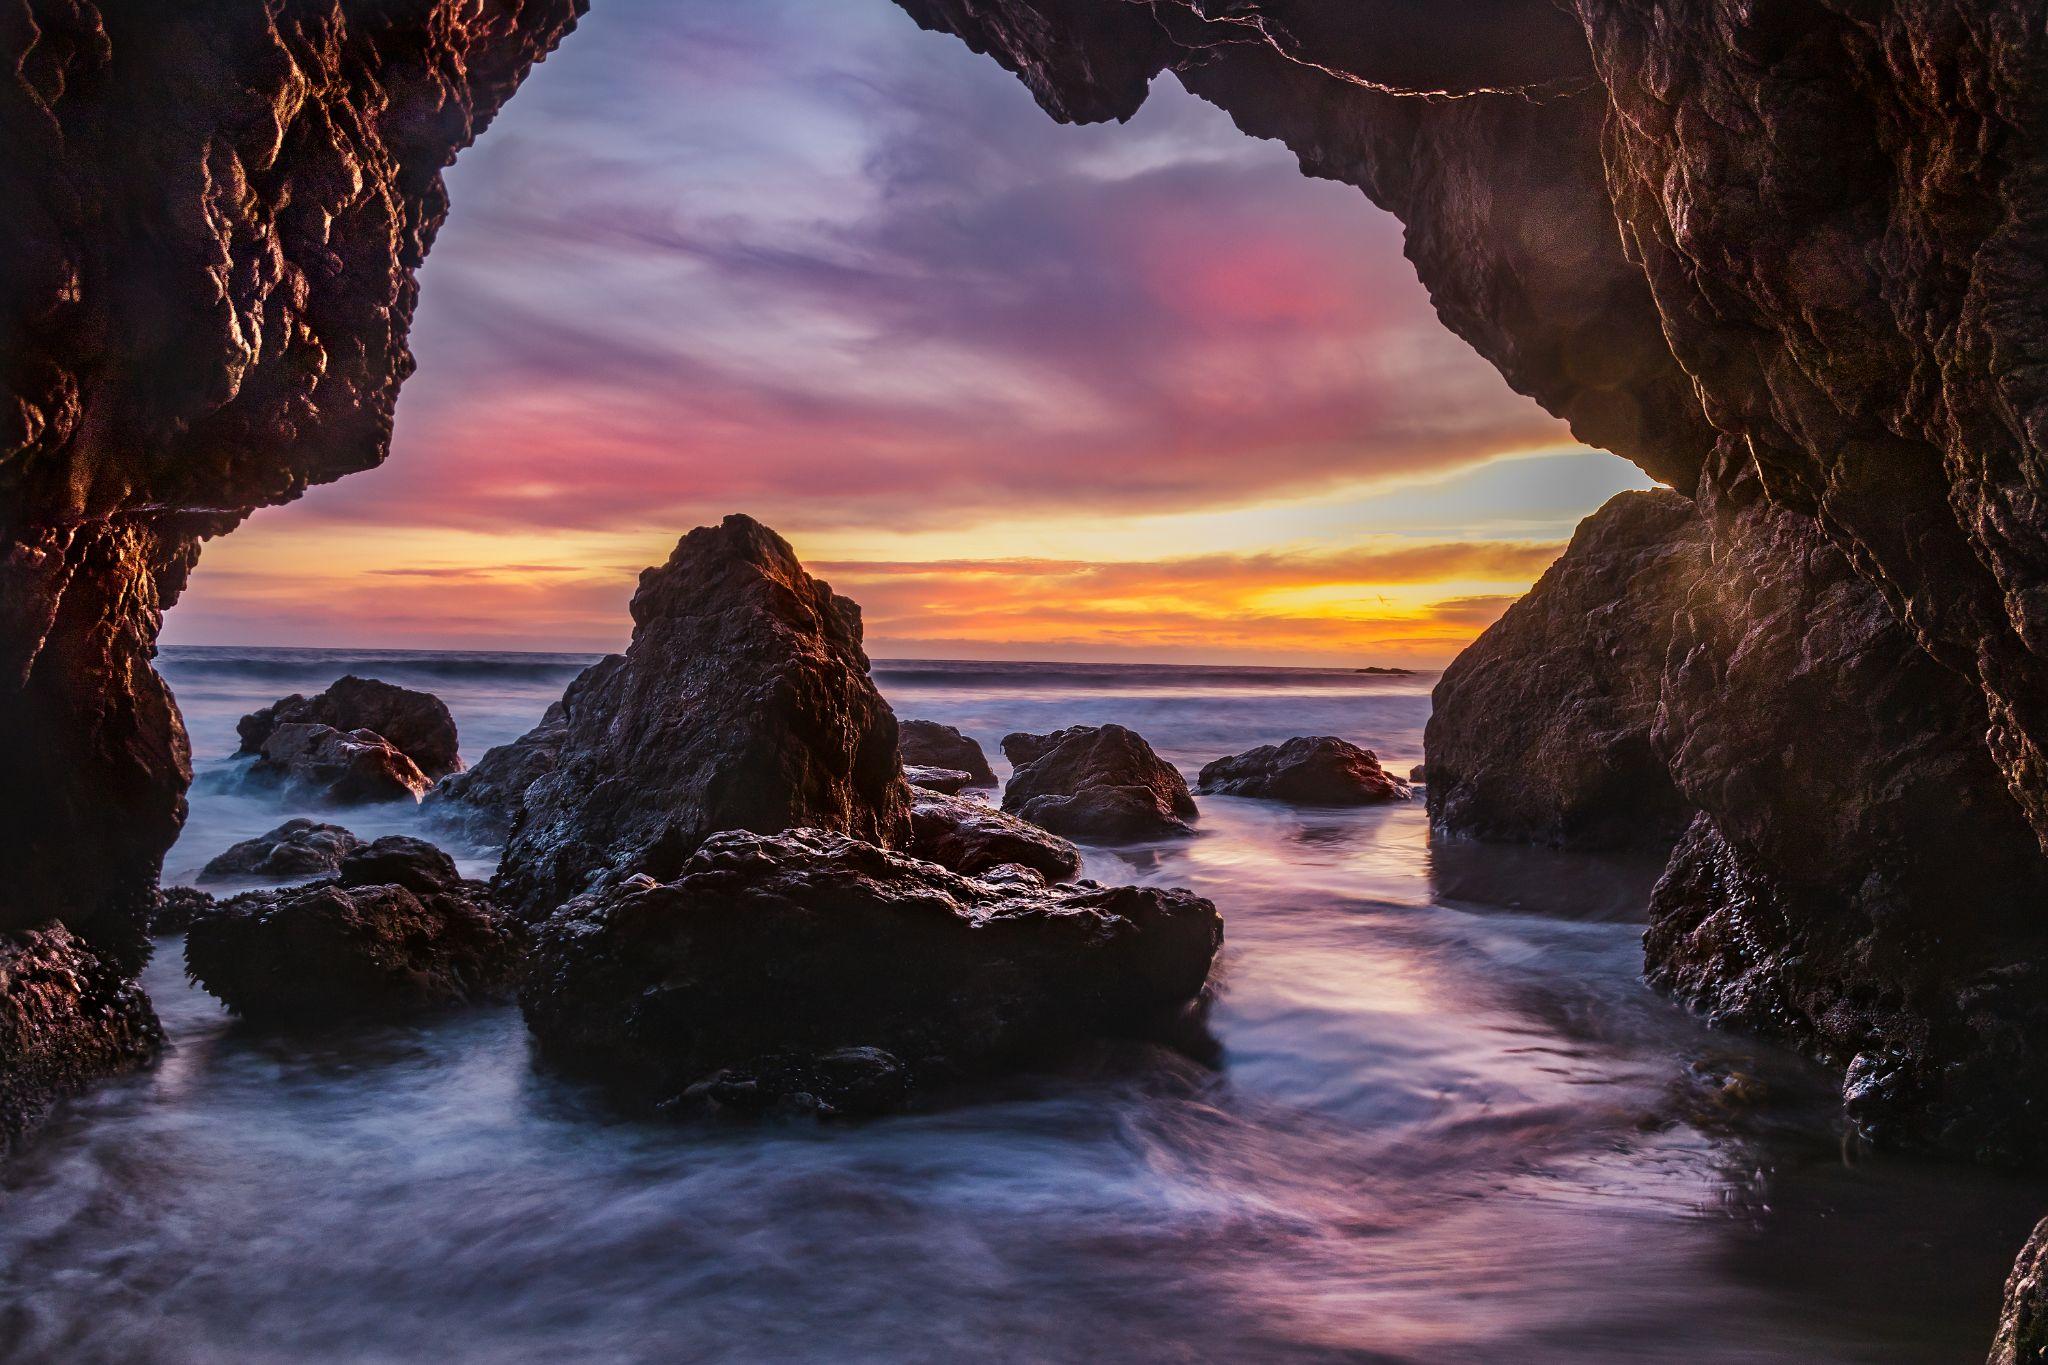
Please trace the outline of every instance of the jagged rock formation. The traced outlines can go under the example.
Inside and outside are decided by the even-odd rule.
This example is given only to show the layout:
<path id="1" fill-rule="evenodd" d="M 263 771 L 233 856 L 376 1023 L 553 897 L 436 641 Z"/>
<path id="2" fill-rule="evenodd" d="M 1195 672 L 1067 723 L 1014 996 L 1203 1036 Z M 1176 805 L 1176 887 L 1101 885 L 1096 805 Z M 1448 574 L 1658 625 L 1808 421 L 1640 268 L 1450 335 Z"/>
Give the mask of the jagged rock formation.
<path id="1" fill-rule="evenodd" d="M 341 731 L 325 724 L 283 723 L 272 729 L 264 740 L 259 757 L 249 770 L 250 778 L 290 786 L 307 799 L 325 804 L 348 805 L 419 799 L 432 786 L 429 780 L 406 755 L 372 730 Z"/>
<path id="2" fill-rule="evenodd" d="M 2035 1229 L 2017 1258 L 2005 1285 L 2003 1307 L 1988 1365 L 2036 1365 L 2048 1356 L 2048 1220 L 2044 1220 Z"/>
<path id="3" fill-rule="evenodd" d="M 473 767 L 443 779 L 422 800 L 423 811 L 431 820 L 489 842 L 505 842 L 524 813 L 525 792 L 538 778 L 552 770 L 570 730 L 569 717 L 587 695 L 604 693 L 605 679 L 625 661 L 615 654 L 597 662 L 572 681 L 562 698 L 549 706 L 541 722 L 518 740 L 491 748 Z"/>
<path id="4" fill-rule="evenodd" d="M 61 925 L 53 924 L 28 932 L 0 934 L 0 1151 L 42 1118 L 54 1101 L 102 1078 L 135 1069 L 154 1057 L 163 1035 L 148 999 L 121 967 L 105 961 Z"/>
<path id="5" fill-rule="evenodd" d="M 310 722 L 346 732 L 369 729 L 402 753 L 429 779 L 440 779 L 461 769 L 458 730 L 446 704 L 432 694 L 349 674 L 311 698 L 295 693 L 241 719 L 237 727 L 242 754 L 262 754 L 267 740 L 280 725 Z"/>
<path id="6" fill-rule="evenodd" d="M 331 0 L 276 6 L 210 0 L 24 0 L 0 12 L 0 281 L 0 748 L 10 767 L 0 786 L 0 931 L 31 928 L 55 915 L 125 971 L 140 966 L 156 870 L 182 822 L 190 759 L 175 706 L 150 664 L 162 612 L 181 592 L 201 538 L 231 529 L 247 512 L 383 460 L 398 388 L 413 366 L 405 346 L 419 266 L 447 207 L 439 173 L 574 21 L 583 0 L 425 0 L 407 5 Z"/>
<path id="7" fill-rule="evenodd" d="M 1198 790 L 1205 794 L 1233 795 L 1319 806 L 1352 806 L 1408 800 L 1412 796 L 1407 783 L 1383 770 L 1376 755 L 1335 736 L 1296 737 L 1278 745 L 1265 745 L 1206 764 L 1199 773 Z"/>
<path id="8" fill-rule="evenodd" d="M 1530 591 L 1449 666 L 1437 683 L 1425 736 L 1428 809 L 1437 829 L 1456 835 L 1584 849 L 1668 849 L 1684 831 L 1697 805 L 1682 797 L 1652 742 L 1675 615 L 1707 564 L 1707 530 L 1690 499 L 1662 490 L 1618 495 L 1580 525 L 1567 551 Z"/>
<path id="9" fill-rule="evenodd" d="M 1082 862 L 1078 849 L 1068 841 L 974 799 L 926 791 L 916 791 L 911 813 L 911 835 L 905 851 L 965 876 L 980 876 L 1006 865 L 1024 866 L 1038 873 L 1051 883 L 1071 880 L 1079 874 Z"/>
<path id="10" fill-rule="evenodd" d="M 705 839 L 668 885 L 636 875 L 573 902 L 540 927 L 519 997 L 544 1056 L 556 1065 L 604 1080 L 634 1101 L 656 1104 L 698 1097 L 747 1108 L 789 1105 L 832 1112 L 885 1109 L 917 1091 L 1044 1061 L 1088 1037 L 1152 1035 L 1185 1014 L 1202 989 L 1223 930 L 1213 905 L 1184 891 L 1086 885 L 1053 888 L 1022 868 L 978 880 L 828 832 L 796 830 L 776 834 L 724 833 Z"/>
<path id="11" fill-rule="evenodd" d="M 621 663 L 586 674 L 549 770 L 524 789 L 522 816 L 495 882 L 508 905 L 535 919 L 590 888 L 634 874 L 671 879 L 703 839 L 717 831 L 820 828 L 887 845 L 907 834 L 910 796 L 898 759 L 896 721 L 869 678 L 858 607 L 806 573 L 786 542 L 750 518 L 735 516 L 682 537 L 667 564 L 645 571 L 632 602 L 635 635 Z"/>
<path id="12" fill-rule="evenodd" d="M 346 828 L 301 817 L 289 820 L 273 830 L 233 845 L 207 863 L 200 872 L 200 881 L 221 881 L 249 878 L 280 880 L 337 873 L 344 858 L 363 843 Z"/>
<path id="13" fill-rule="evenodd" d="M 1002 749 L 1015 767 L 1003 795 L 1003 809 L 1056 833 L 1090 842 L 1119 843 L 1192 835 L 1197 808 L 1182 775 L 1158 756 L 1141 736 L 1121 725 L 1071 727 L 1046 735 L 1014 733 L 1003 738 Z"/>
<path id="14" fill-rule="evenodd" d="M 496 913 L 483 883 L 463 881 L 448 856 L 418 840 L 392 835 L 361 847 L 344 859 L 336 878 L 287 891 L 249 893 L 222 903 L 188 929 L 184 958 L 191 977 L 245 1019 L 272 1024 L 317 1024 L 341 1019 L 394 1017 L 479 1001 L 507 991 L 523 938 Z"/>
<path id="15" fill-rule="evenodd" d="M 927 720 L 899 720 L 899 742 L 902 760 L 906 766 L 964 771 L 969 776 L 968 787 L 996 787 L 997 779 L 979 742 L 954 727 Z"/>

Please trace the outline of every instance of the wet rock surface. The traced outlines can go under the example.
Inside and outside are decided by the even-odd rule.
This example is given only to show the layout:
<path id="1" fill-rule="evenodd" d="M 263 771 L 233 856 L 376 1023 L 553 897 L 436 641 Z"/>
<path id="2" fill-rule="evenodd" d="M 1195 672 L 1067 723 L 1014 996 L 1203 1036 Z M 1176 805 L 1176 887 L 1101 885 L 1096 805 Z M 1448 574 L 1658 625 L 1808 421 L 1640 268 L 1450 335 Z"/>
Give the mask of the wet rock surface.
<path id="1" fill-rule="evenodd" d="M 1142 737 L 1121 725 L 1071 727 L 1045 735 L 1014 733 L 1003 738 L 1002 749 L 1015 768 L 1003 794 L 1003 809 L 1055 833 L 1085 842 L 1118 843 L 1191 835 L 1198 808 L 1179 771 L 1159 757 Z"/>
<path id="2" fill-rule="evenodd" d="M 1053 882 L 1069 881 L 1079 874 L 1082 861 L 1078 850 L 1069 841 L 975 799 L 926 791 L 916 791 L 911 816 L 911 835 L 905 851 L 963 875 L 979 876 L 1005 865 L 1022 865 Z"/>
<path id="3" fill-rule="evenodd" d="M 1690 498 L 1662 491 L 1620 494 L 1581 524 L 1566 552 L 1523 597 L 1446 669 L 1434 690 L 1425 739 L 1428 807 L 1433 825 L 1447 834 L 1588 850 L 1667 850 L 1685 829 L 1696 806 L 1682 795 L 1653 739 L 1674 619 L 1708 563 L 1707 530 Z"/>
<path id="4" fill-rule="evenodd" d="M 266 742 L 279 726 L 295 723 L 319 724 L 346 732 L 370 730 L 406 756 L 428 779 L 438 779 L 460 770 L 458 730 L 446 705 L 432 694 L 348 674 L 312 698 L 295 693 L 241 719 L 237 727 L 241 754 L 263 754 Z"/>
<path id="5" fill-rule="evenodd" d="M 951 795 L 959 793 L 973 785 L 971 774 L 963 770 L 917 766 L 906 766 L 904 770 L 905 780 L 916 790 Z"/>
<path id="6" fill-rule="evenodd" d="M 1223 931 L 1213 904 L 1182 891 L 1086 884 L 1053 888 L 1021 868 L 976 880 L 836 834 L 798 829 L 778 834 L 724 833 L 705 840 L 670 884 L 635 877 L 568 905 L 539 929 L 520 1005 L 547 1060 L 603 1080 L 639 1103 L 705 1098 L 756 1109 L 784 1105 L 849 1113 L 889 1107 L 920 1090 L 1049 1061 L 1092 1036 L 1151 1036 L 1184 1016 L 1201 992 Z"/>
<path id="7" fill-rule="evenodd" d="M 160 889 L 149 923 L 149 931 L 152 936 L 184 934 L 198 918 L 211 912 L 218 903 L 212 894 L 193 887 L 178 886 Z"/>
<path id="8" fill-rule="evenodd" d="M 13 1143 L 44 1117 L 53 1103 L 95 1081 L 140 1068 L 154 1057 L 162 1042 L 162 1031 L 148 1000 L 120 966 L 104 960 L 60 924 L 34 930 L 0 934 L 0 1151 Z"/>
<path id="9" fill-rule="evenodd" d="M 870 679 L 858 607 L 806 573 L 785 541 L 750 518 L 736 516 L 684 536 L 666 564 L 644 572 L 632 603 L 634 639 L 620 662 L 591 677 L 565 715 L 565 728 L 551 768 L 525 789 L 523 815 L 495 882 L 508 905 L 535 919 L 593 886 L 641 873 L 663 880 L 675 876 L 699 843 L 716 831 L 816 827 L 886 845 L 907 833 L 910 798 L 898 757 L 897 723 Z"/>
<path id="10" fill-rule="evenodd" d="M 223 881 L 248 878 L 289 879 L 338 872 L 344 858 L 363 843 L 345 827 L 297 817 L 264 834 L 236 844 L 206 863 L 200 874 L 200 881 Z"/>
<path id="11" fill-rule="evenodd" d="M 411 760 L 375 732 L 364 730 L 345 732 L 318 723 L 283 723 L 270 730 L 249 773 L 253 779 L 291 787 L 311 801 L 335 805 L 356 805 L 395 801 L 417 801 L 433 785 Z"/>
<path id="12" fill-rule="evenodd" d="M 1209 763 L 1200 770 L 1197 788 L 1201 793 L 1242 796 L 1316 806 L 1351 806 L 1409 800 L 1412 794 L 1407 783 L 1384 770 L 1375 754 L 1335 736 L 1297 737 L 1278 745 L 1266 745 Z"/>
<path id="13" fill-rule="evenodd" d="M 234 1012 L 253 1022 L 275 1025 L 317 1025 L 342 1020 L 398 1017 L 485 1000 L 508 993 L 524 937 L 498 913 L 484 884 L 461 879 L 452 860 L 428 843 L 393 835 L 360 847 L 344 859 L 337 877 L 284 891 L 253 892 L 229 899 L 191 925 L 186 937 L 185 960 L 189 976 Z"/>
<path id="14" fill-rule="evenodd" d="M 899 748 L 906 768 L 913 767 L 958 770 L 968 774 L 968 786 L 993 788 L 999 784 L 980 743 L 956 728 L 931 721 L 914 719 L 899 721 Z"/>

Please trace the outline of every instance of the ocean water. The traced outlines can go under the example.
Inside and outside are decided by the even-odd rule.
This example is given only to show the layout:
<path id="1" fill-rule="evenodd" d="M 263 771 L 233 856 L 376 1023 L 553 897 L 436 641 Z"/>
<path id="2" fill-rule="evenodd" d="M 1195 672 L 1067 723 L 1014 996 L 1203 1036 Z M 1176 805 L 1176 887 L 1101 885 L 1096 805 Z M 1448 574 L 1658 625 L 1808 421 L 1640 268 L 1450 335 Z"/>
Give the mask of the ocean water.
<path id="1" fill-rule="evenodd" d="M 2041 1183 L 1860 1153 L 1838 1130 L 1828 1077 L 1767 1045 L 1709 1030 L 1641 986 L 1639 935 L 1653 868 L 1431 840 L 1419 804 L 1327 813 L 1211 797 L 1194 841 L 1087 855 L 1091 876 L 1190 886 L 1217 901 L 1228 924 L 1206 1060 L 1128 1046 L 873 1123 L 639 1122 L 535 1068 L 516 1010 L 487 1008 L 408 1025 L 282 1036 L 242 1028 L 183 980 L 176 941 L 164 940 L 146 978 L 172 1039 L 158 1067 L 73 1102 L 0 1172 L 0 1360 L 88 1362 L 453 1361 L 772 1361 L 1963 1362 L 1983 1357 L 2009 1259 L 2048 1200 Z M 1430 678 L 1381 678 L 1340 671 L 881 662 L 877 679 L 899 713 L 958 724 L 990 748 L 1004 731 L 1113 720 L 1134 726 L 1181 767 L 1294 733 L 1341 733 L 1403 768 L 1418 760 Z M 164 660 L 192 730 L 199 778 L 171 878 L 298 810 L 238 783 L 233 723 L 246 710 L 353 670 L 437 691 L 456 713 L 468 757 L 525 729 L 585 661 L 572 657 L 181 650 Z M 396 808 L 337 817 L 365 835 L 409 826 Z M 492 849 L 463 848 L 472 872 L 489 867 Z"/>

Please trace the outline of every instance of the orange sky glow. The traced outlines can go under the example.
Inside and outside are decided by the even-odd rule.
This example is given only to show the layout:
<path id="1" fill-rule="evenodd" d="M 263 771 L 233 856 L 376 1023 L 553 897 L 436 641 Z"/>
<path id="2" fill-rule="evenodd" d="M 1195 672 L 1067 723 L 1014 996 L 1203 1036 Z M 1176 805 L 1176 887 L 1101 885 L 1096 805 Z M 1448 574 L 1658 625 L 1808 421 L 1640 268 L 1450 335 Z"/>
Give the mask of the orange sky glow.
<path id="1" fill-rule="evenodd" d="M 1494 619 L 1555 557 L 1579 516 L 1643 478 L 1616 458 L 1585 449 L 1442 328 L 1401 253 L 1400 226 L 1349 188 L 1303 179 L 1283 149 L 1255 142 L 1169 83 L 1127 127 L 1057 128 L 996 68 L 884 7 L 776 0 L 742 6 L 621 0 L 596 14 L 449 176 L 455 212 L 423 274 L 415 376 L 401 401 L 392 461 L 256 518 L 209 548 L 165 639 L 185 643 L 602 650 L 622 645 L 633 578 L 691 527 L 742 510 L 781 530 L 818 574 L 861 603 L 877 656 L 1441 664 Z"/>

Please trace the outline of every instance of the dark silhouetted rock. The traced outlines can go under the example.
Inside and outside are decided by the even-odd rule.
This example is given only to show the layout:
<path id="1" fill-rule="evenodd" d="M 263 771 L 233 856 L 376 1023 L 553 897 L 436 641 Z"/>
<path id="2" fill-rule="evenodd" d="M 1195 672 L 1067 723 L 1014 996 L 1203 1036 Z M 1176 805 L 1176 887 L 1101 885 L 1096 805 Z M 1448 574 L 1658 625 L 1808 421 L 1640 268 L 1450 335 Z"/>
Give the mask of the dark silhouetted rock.
<path id="1" fill-rule="evenodd" d="M 251 769 L 252 776 L 293 787 L 312 800 L 335 805 L 357 805 L 399 800 L 416 801 L 432 784 L 407 757 L 371 730 L 345 732 L 314 723 L 285 723 L 274 728 L 264 741 L 261 755 Z"/>
<path id="2" fill-rule="evenodd" d="M 1199 792 L 1260 798 L 1306 805 L 1349 806 L 1408 800 L 1412 795 L 1406 783 L 1383 770 L 1375 754 L 1334 736 L 1292 738 L 1279 746 L 1267 745 L 1206 764 L 1199 773 Z"/>
<path id="3" fill-rule="evenodd" d="M 895 720 L 871 681 L 857 606 L 806 573 L 785 541 L 750 518 L 734 516 L 683 537 L 666 565 L 644 571 L 632 604 L 635 636 L 622 661 L 594 671 L 570 708 L 554 762 L 523 794 L 524 812 L 496 880 L 506 903 L 526 917 L 541 917 L 583 890 L 636 873 L 672 879 L 704 837 L 722 830 L 777 831 L 801 826 L 829 829 L 884 844 L 907 834 L 910 793 L 901 771 Z"/>
<path id="4" fill-rule="evenodd" d="M 2005 1285 L 2002 1311 L 1988 1365 L 2037 1365 L 2048 1358 L 2048 1219 L 2044 1219 L 2035 1229 L 2014 1263 Z"/>
<path id="5" fill-rule="evenodd" d="M 1659 490 L 1618 495 L 1581 524 L 1568 549 L 1533 588 L 1447 668 L 1436 686 L 1425 738 L 1428 807 L 1435 826 L 1448 834 L 1578 849 L 1669 849 L 1697 808 L 1680 794 L 1651 739 L 1674 618 L 1707 562 L 1706 530 L 1690 499 Z"/>
<path id="6" fill-rule="evenodd" d="M 149 1061 L 162 1043 L 162 1032 L 147 998 L 123 970 L 102 960 L 66 928 L 53 924 L 37 930 L 0 934 L 0 1148 L 5 1148 L 41 1119 L 53 1102 L 100 1079 L 136 1069 Z"/>
<path id="7" fill-rule="evenodd" d="M 228 900 L 190 926 L 184 956 L 191 977 L 235 1012 L 253 1021 L 276 1024 L 313 1024 L 352 1018 L 389 1018 L 485 1000 L 508 992 L 523 938 L 497 914 L 482 883 L 462 881 L 445 853 L 417 840 L 394 835 L 352 852 L 337 878 L 281 891 L 253 892 Z"/>
<path id="8" fill-rule="evenodd" d="M 930 721 L 914 720 L 899 721 L 899 745 L 905 768 L 914 767 L 961 770 L 969 775 L 968 787 L 996 787 L 997 779 L 980 744 L 954 727 Z"/>
<path id="9" fill-rule="evenodd" d="M 461 769 L 457 728 L 448 707 L 432 694 L 350 674 L 336 681 L 326 691 L 309 698 L 296 693 L 242 718 L 237 727 L 242 754 L 261 754 L 269 737 L 281 725 L 297 723 L 321 724 L 345 732 L 370 730 L 408 757 L 429 779 L 439 779 Z"/>
<path id="10" fill-rule="evenodd" d="M 971 775 L 963 770 L 914 766 L 907 766 L 904 770 L 906 780 L 915 789 L 949 795 L 958 794 L 973 785 Z"/>
<path id="11" fill-rule="evenodd" d="M 1408 779 L 1411 784 L 1421 785 L 1427 782 L 1427 770 L 1426 765 L 1418 764 L 1411 768 Z"/>
<path id="12" fill-rule="evenodd" d="M 162 887 L 158 893 L 156 906 L 150 921 L 151 936 L 163 936 L 184 933 L 196 919 L 212 911 L 217 903 L 213 895 L 193 887 Z"/>
<path id="13" fill-rule="evenodd" d="M 1151 1036 L 1185 1014 L 1201 992 L 1223 931 L 1214 905 L 1183 891 L 1085 885 L 1052 888 L 1021 868 L 978 880 L 834 834 L 799 829 L 778 834 L 724 833 L 706 839 L 670 884 L 633 877 L 571 903 L 540 927 L 520 998 L 529 1024 L 550 1062 L 607 1081 L 635 1100 L 658 1102 L 735 1087 L 753 1108 L 789 1101 L 842 1110 L 880 1107 L 916 1090 L 1042 1062 L 1093 1036 Z"/>
<path id="14" fill-rule="evenodd" d="M 1989 724 L 1978 688 L 1925 655 L 1879 595 L 1811 525 L 1760 499 L 1715 498 L 1712 568 L 1695 583 L 1675 623 L 1655 737 L 1684 796 L 1702 809 L 1653 898 L 1645 951 L 1651 980 L 1721 1021 L 1777 1034 L 1844 1069 L 1849 1118 L 1871 1139 L 2003 1162 L 2048 1159 L 2048 1115 L 2032 1098 L 2048 1087 L 2048 865 L 1981 737 Z"/>
<path id="15" fill-rule="evenodd" d="M 1002 749 L 1015 767 L 1004 793 L 1003 809 L 1061 835 L 1087 842 L 1114 843 L 1190 835 L 1197 807 L 1179 771 L 1156 755 L 1144 739 L 1121 725 L 1077 726 L 1045 735 L 1014 733 L 1003 738 Z"/>
<path id="16" fill-rule="evenodd" d="M 297 817 L 264 834 L 236 844 L 207 863 L 200 873 L 201 882 L 259 878 L 286 880 L 338 872 L 343 858 L 362 842 L 346 828 Z"/>
<path id="17" fill-rule="evenodd" d="M 1029 822 L 1007 814 L 977 800 L 927 791 L 914 792 L 908 852 L 965 876 L 980 876 L 1004 865 L 1020 865 L 1032 869 L 1054 883 L 1070 880 L 1079 874 L 1082 859 L 1073 844 Z"/>

